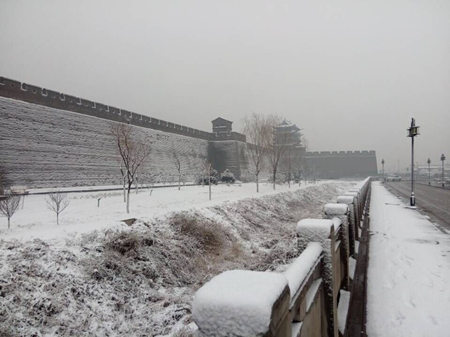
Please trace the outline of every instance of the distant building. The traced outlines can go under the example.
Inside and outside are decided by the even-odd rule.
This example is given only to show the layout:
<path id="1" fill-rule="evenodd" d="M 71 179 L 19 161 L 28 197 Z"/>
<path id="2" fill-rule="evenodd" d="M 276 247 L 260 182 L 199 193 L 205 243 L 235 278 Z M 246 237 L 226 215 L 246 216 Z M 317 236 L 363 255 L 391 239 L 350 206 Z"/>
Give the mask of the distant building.
<path id="1" fill-rule="evenodd" d="M 302 144 L 301 139 L 302 135 L 299 128 L 294 124 L 285 120 L 274 128 L 274 140 L 275 146 L 284 147 L 282 158 L 280 164 L 280 173 L 284 175 L 286 180 L 296 179 L 300 179 L 302 175 L 305 150 L 305 148 Z"/>
<path id="2" fill-rule="evenodd" d="M 297 147 L 301 146 L 301 137 L 302 135 L 299 128 L 294 124 L 284 120 L 283 122 L 274 128 L 274 139 L 275 145 L 282 146 L 290 146 Z"/>
<path id="3" fill-rule="evenodd" d="M 233 122 L 220 117 L 218 117 L 212 121 L 212 125 L 213 133 L 216 137 L 227 137 L 231 135 L 232 129 L 232 124 Z"/>

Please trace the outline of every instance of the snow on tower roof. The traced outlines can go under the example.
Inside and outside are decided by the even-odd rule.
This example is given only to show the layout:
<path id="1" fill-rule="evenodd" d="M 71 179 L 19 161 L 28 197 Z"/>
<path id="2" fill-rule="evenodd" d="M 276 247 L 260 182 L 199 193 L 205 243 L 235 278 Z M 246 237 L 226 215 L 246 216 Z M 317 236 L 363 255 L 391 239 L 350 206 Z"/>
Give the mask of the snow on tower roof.
<path id="1" fill-rule="evenodd" d="M 219 117 L 211 121 L 213 123 L 217 122 L 222 121 L 229 123 L 233 123 L 234 122 L 225 119 L 221 117 Z"/>

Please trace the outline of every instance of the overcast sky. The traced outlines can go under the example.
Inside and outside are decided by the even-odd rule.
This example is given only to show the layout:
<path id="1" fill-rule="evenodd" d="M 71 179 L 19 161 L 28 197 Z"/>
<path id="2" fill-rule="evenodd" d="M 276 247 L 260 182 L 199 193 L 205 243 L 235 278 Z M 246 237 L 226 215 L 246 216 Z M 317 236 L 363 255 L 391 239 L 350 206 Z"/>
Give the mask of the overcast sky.
<path id="1" fill-rule="evenodd" d="M 210 131 L 210 120 L 218 116 L 234 121 L 234 130 L 240 131 L 242 118 L 251 112 L 276 113 L 297 124 L 308 140 L 310 150 L 376 150 L 379 164 L 384 157 L 387 170 L 406 167 L 409 163 L 410 139 L 405 136 L 412 116 L 421 127 L 421 135 L 416 139 L 417 161 L 423 165 L 428 157 L 437 165 L 442 151 L 450 158 L 450 0 L 413 0 L 280 1 L 246 0 L 120 1 L 0 0 L 0 75 L 174 122 Z"/>

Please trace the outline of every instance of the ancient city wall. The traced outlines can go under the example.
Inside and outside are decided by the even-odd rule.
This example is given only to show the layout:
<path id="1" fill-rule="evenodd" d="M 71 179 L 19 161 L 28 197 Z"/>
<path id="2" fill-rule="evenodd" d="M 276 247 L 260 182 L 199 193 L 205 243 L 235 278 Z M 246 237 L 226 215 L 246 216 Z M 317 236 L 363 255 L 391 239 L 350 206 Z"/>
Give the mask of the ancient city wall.
<path id="1" fill-rule="evenodd" d="M 6 98 L 0 97 L 0 164 L 14 185 L 25 185 L 31 187 L 41 187 L 103 185 L 120 184 L 121 179 L 119 162 L 114 139 L 110 132 L 112 121 L 54 108 Z M 207 156 L 208 141 L 204 139 L 184 136 L 179 134 L 163 132 L 147 128 L 132 126 L 137 139 L 150 145 L 151 151 L 149 160 L 141 169 L 140 182 L 177 181 L 177 172 L 173 157 L 174 150 L 181 159 L 185 181 L 192 181 L 199 172 L 201 163 Z"/>
<path id="2" fill-rule="evenodd" d="M 307 152 L 305 156 L 305 170 L 315 174 L 318 178 L 334 178 L 357 177 L 363 177 L 377 174 L 377 163 L 375 151 L 325 151 L 321 152 Z"/>
<path id="3" fill-rule="evenodd" d="M 120 184 L 119 162 L 110 128 L 113 123 L 127 123 L 133 127 L 138 139 L 149 144 L 151 154 L 149 160 L 142 169 L 140 179 L 142 183 L 169 181 L 176 182 L 178 176 L 173 157 L 175 152 L 181 159 L 184 180 L 191 182 L 200 174 L 202 163 L 207 157 L 212 163 L 214 168 L 220 172 L 229 168 L 237 178 L 245 181 L 254 179 L 253 164 L 249 158 L 245 135 L 235 132 L 220 135 L 169 122 L 54 91 L 9 79 L 0 76 L 0 170 L 6 171 L 12 184 L 33 187 L 45 187 Z M 303 160 L 297 161 L 305 174 L 321 178 L 361 177 L 377 173 L 375 151 L 349 152 L 308 152 Z M 269 176 L 269 168 L 267 164 L 260 176 L 261 181 Z M 284 170 L 280 166 L 279 175 Z"/>
<path id="4" fill-rule="evenodd" d="M 16 99 L 55 108 L 79 113 L 91 116 L 148 128 L 207 140 L 213 137 L 211 133 L 154 118 L 88 100 L 47 89 L 5 78 L 0 76 L 0 96 Z"/>

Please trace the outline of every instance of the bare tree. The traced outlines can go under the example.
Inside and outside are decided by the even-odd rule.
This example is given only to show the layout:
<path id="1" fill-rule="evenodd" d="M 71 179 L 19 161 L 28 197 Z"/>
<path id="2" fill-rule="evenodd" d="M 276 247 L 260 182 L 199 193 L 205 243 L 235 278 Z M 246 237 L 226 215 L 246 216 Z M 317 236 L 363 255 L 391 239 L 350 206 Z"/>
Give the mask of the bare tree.
<path id="1" fill-rule="evenodd" d="M 179 152 L 177 150 L 175 147 L 174 143 L 172 143 L 171 154 L 173 163 L 177 171 L 178 179 L 178 190 L 180 190 L 181 186 L 182 175 L 183 171 L 182 163 Z"/>
<path id="2" fill-rule="evenodd" d="M 0 211 L 8 220 L 8 229 L 10 229 L 10 220 L 18 208 L 20 204 L 21 197 L 18 195 L 13 194 L 9 193 L 10 194 L 5 194 L 0 201 Z"/>
<path id="3" fill-rule="evenodd" d="M 269 161 L 271 169 L 273 183 L 273 187 L 274 191 L 276 187 L 276 178 L 280 162 L 284 155 L 287 149 L 286 142 L 286 134 L 282 132 L 278 132 L 278 128 L 282 121 L 281 117 L 274 115 L 270 115 L 268 118 L 271 131 L 271 135 L 268 140 L 267 144 L 268 154 Z"/>
<path id="4" fill-rule="evenodd" d="M 293 159 L 293 146 L 288 145 L 286 148 L 286 150 L 284 156 L 284 161 L 283 159 L 284 165 L 286 167 L 284 167 L 286 174 L 285 173 L 288 184 L 289 189 L 291 186 L 292 173 Z"/>
<path id="5" fill-rule="evenodd" d="M 254 113 L 244 119 L 244 127 L 243 131 L 247 138 L 247 152 L 254 167 L 254 172 L 256 183 L 256 189 L 259 193 L 259 175 L 264 167 L 264 159 L 268 152 L 268 143 L 270 142 L 272 133 L 272 126 L 269 118 L 267 118 L 263 115 Z"/>
<path id="6" fill-rule="evenodd" d="M 69 205 L 70 202 L 67 198 L 67 194 L 63 193 L 52 193 L 50 194 L 49 194 L 46 201 L 48 209 L 52 211 L 56 214 L 57 225 L 59 225 L 59 214 L 65 210 Z"/>
<path id="7" fill-rule="evenodd" d="M 122 181 L 123 193 L 123 200 L 125 204 L 126 202 L 126 172 L 124 168 L 123 169 L 123 164 L 121 161 L 120 169 Z"/>
<path id="8" fill-rule="evenodd" d="M 125 176 L 127 188 L 126 212 L 129 213 L 130 197 L 130 191 L 135 180 L 138 171 L 149 155 L 150 149 L 148 145 L 139 142 L 134 139 L 133 130 L 129 125 L 118 123 L 112 125 L 111 130 L 112 133 L 115 138 L 118 153 L 121 159 L 122 166 L 125 172 Z"/>
<path id="9" fill-rule="evenodd" d="M 207 185 L 208 185 L 209 193 L 209 200 L 213 199 L 212 198 L 212 184 L 217 184 L 217 171 L 212 167 L 212 163 L 207 159 L 204 158 L 201 160 L 200 175 L 199 179 L 202 186 Z"/>

